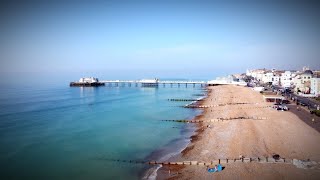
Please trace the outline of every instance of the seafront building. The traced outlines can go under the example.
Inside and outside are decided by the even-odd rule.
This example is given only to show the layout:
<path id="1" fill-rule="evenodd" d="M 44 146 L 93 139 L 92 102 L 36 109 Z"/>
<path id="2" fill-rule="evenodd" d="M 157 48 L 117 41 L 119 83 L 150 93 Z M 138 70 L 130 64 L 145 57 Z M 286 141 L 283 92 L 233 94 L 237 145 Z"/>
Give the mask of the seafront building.
<path id="1" fill-rule="evenodd" d="M 289 88 L 293 86 L 293 77 L 297 76 L 295 75 L 297 74 L 290 71 L 285 71 L 285 72 L 281 74 L 280 80 L 281 86 L 285 88 Z"/>
<path id="2" fill-rule="evenodd" d="M 268 72 L 264 74 L 262 78 L 262 82 L 267 83 L 269 83 L 273 85 L 280 85 L 280 76 L 274 74 L 276 73 L 273 72 Z"/>
<path id="3" fill-rule="evenodd" d="M 247 70 L 245 75 L 253 77 L 256 81 L 264 83 L 268 83 L 274 85 L 281 85 L 281 76 L 284 71 L 278 71 L 274 69 L 270 70 L 264 69 L 259 69 L 255 70 Z"/>
<path id="4" fill-rule="evenodd" d="M 263 69 L 249 70 L 246 71 L 245 75 L 251 77 L 255 80 L 252 82 L 270 84 L 283 87 L 284 88 L 293 88 L 294 92 L 298 94 L 305 95 L 311 95 L 318 96 L 320 95 L 319 90 L 319 83 L 320 71 L 312 71 L 307 67 L 303 67 L 302 71 L 291 71 L 287 70 L 285 71 L 272 69 L 272 70 Z"/>
<path id="5" fill-rule="evenodd" d="M 316 77 L 317 78 L 311 78 L 311 94 L 316 95 L 314 96 L 319 96 L 320 94 L 320 78 Z"/>
<path id="6" fill-rule="evenodd" d="M 313 76 L 313 72 L 310 70 L 305 70 L 304 72 L 300 73 L 295 76 L 293 82 L 294 80 L 294 91 L 297 93 L 310 94 L 311 90 L 311 79 Z"/>
<path id="7" fill-rule="evenodd" d="M 236 85 L 245 86 L 247 85 L 247 83 L 241 80 L 240 80 L 234 76 L 232 75 L 230 75 L 226 77 L 218 77 L 214 80 L 211 80 L 207 82 L 207 85 L 210 86 L 219 85 L 228 84 L 232 84 Z"/>
<path id="8" fill-rule="evenodd" d="M 262 79 L 264 75 L 267 71 L 266 69 L 258 69 L 254 70 L 247 70 L 246 73 L 247 76 L 251 76 L 252 77 L 258 81 L 262 81 Z"/>

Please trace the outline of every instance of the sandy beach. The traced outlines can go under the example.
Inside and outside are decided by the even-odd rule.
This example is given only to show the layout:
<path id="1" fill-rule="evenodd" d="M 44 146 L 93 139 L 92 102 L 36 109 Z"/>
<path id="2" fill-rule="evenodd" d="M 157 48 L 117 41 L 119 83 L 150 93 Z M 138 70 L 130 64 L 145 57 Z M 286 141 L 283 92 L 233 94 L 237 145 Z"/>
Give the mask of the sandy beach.
<path id="1" fill-rule="evenodd" d="M 201 123 L 196 135 L 192 137 L 191 144 L 182 152 L 180 157 L 175 158 L 176 161 L 198 161 L 207 162 L 218 159 L 237 159 L 241 155 L 245 157 L 272 157 L 272 155 L 277 154 L 286 159 L 299 159 L 304 160 L 309 159 L 313 161 L 320 162 L 320 133 L 309 126 L 290 111 L 278 111 L 274 109 L 264 107 L 273 104 L 264 101 L 261 94 L 247 87 L 228 85 L 222 86 L 214 86 L 208 87 L 208 97 L 202 103 L 202 105 L 208 105 L 229 104 L 229 105 L 206 108 L 201 116 L 197 117 L 198 120 L 207 120 L 219 118 L 242 117 L 264 117 L 268 118 L 264 120 L 242 119 L 238 119 L 219 122 Z M 163 176 L 158 176 L 158 179 L 242 179 L 320 179 L 320 169 L 316 168 L 308 168 L 306 169 L 298 168 L 292 164 L 258 163 L 252 162 L 250 163 L 222 163 L 224 170 L 218 173 L 208 173 L 205 166 L 183 166 L 183 168 L 175 166 L 165 167 L 160 170 L 160 174 L 164 174 Z M 166 176 L 165 173 L 170 169 L 171 174 Z M 237 103 L 249 103 L 247 104 L 235 104 Z"/>

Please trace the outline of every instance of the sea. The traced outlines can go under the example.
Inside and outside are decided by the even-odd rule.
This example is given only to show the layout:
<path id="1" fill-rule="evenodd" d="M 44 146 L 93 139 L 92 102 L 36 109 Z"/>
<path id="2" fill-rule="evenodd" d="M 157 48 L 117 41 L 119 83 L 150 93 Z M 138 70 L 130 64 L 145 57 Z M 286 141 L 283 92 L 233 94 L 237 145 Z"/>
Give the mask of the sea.
<path id="1" fill-rule="evenodd" d="M 189 137 L 194 133 L 195 127 L 191 124 L 163 121 L 161 120 L 190 119 L 200 114 L 202 110 L 181 107 L 191 102 L 185 101 L 168 101 L 168 99 L 193 99 L 200 98 L 205 92 L 204 88 L 199 85 L 177 86 L 139 87 L 126 85 L 93 87 L 71 87 L 67 84 L 54 86 L 29 86 L 25 87 L 13 86 L 1 86 L 0 93 L 0 179 L 39 179 L 44 180 L 57 179 L 61 180 L 68 179 L 150 179 L 156 178 L 156 170 L 160 167 L 137 163 L 122 162 L 123 160 L 144 161 L 158 160 L 163 161 L 180 153 L 190 141 Z"/>

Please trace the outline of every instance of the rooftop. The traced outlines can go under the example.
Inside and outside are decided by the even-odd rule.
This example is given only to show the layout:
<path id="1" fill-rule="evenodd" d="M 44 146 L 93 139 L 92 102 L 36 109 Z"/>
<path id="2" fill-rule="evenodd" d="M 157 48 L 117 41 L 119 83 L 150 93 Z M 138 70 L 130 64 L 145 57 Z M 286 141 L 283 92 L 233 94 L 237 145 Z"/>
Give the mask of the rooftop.
<path id="1" fill-rule="evenodd" d="M 313 72 L 310 70 L 306 70 L 302 73 L 305 74 L 311 74 L 312 76 Z"/>

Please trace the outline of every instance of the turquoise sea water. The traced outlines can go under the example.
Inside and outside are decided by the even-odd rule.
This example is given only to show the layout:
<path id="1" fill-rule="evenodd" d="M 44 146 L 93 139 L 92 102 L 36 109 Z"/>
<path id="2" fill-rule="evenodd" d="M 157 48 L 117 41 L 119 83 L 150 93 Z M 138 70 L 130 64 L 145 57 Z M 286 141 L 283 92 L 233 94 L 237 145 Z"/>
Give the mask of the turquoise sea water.
<path id="1" fill-rule="evenodd" d="M 194 94 L 202 93 L 202 89 L 198 86 L 194 87 L 163 87 L 153 88 L 131 87 L 71 87 L 62 85 L 55 87 L 30 87 L 26 88 L 8 87 L 1 87 L 0 92 L 0 179 L 140 179 L 150 166 L 115 162 L 109 159 L 157 160 L 171 156 L 185 146 L 188 141 L 188 137 L 193 130 L 191 126 L 181 123 L 159 121 L 165 119 L 182 119 L 191 118 L 200 113 L 199 110 L 177 107 L 190 102 L 171 102 L 166 99 L 173 98 L 197 98 Z"/>

